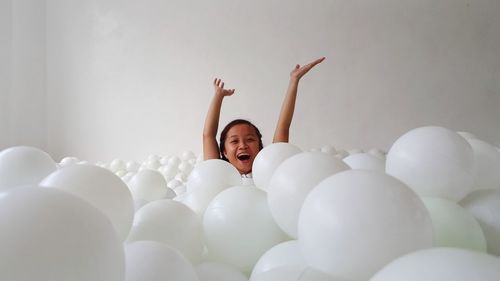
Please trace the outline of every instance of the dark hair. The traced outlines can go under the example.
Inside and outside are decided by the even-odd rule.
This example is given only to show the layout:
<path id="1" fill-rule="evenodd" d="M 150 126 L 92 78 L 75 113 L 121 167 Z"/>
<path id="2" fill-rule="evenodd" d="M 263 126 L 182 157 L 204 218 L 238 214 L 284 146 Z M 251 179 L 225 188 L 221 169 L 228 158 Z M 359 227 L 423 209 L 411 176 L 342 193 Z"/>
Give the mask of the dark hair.
<path id="1" fill-rule="evenodd" d="M 249 125 L 253 127 L 259 139 L 259 150 L 263 149 L 262 136 L 258 128 L 253 124 L 250 121 L 242 119 L 235 119 L 226 125 L 222 131 L 220 137 L 219 147 L 220 151 L 221 159 L 226 161 L 230 161 L 224 156 L 225 146 L 225 141 L 227 137 L 228 132 L 233 126 L 243 124 Z"/>

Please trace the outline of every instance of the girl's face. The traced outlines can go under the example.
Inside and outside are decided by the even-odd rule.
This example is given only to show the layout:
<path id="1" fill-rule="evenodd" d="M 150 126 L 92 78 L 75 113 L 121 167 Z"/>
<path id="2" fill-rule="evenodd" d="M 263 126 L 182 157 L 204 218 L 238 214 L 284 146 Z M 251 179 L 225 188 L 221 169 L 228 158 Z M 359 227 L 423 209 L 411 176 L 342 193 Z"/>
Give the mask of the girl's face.
<path id="1" fill-rule="evenodd" d="M 242 174 L 250 173 L 252 170 L 252 164 L 259 150 L 259 139 L 255 129 L 251 125 L 245 124 L 238 124 L 229 129 L 224 145 L 224 155 L 235 168 Z"/>

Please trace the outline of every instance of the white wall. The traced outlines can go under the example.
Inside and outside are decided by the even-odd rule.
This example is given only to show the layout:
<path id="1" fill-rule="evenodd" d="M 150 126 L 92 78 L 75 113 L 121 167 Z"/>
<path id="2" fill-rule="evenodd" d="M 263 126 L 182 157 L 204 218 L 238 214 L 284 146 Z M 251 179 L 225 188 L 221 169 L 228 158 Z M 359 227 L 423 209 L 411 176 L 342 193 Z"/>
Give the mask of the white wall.
<path id="1" fill-rule="evenodd" d="M 2 65 L 0 69 L 0 89 L 1 97 L 0 130 L 1 134 L 0 149 L 15 145 L 31 145 L 47 150 L 47 115 L 45 75 L 45 1 L 35 0 L 18 0 L 14 1 L 1 1 L 1 24 L 0 33 L 2 40 L 0 47 L 0 61 Z"/>
<path id="2" fill-rule="evenodd" d="M 3 40 L 0 40 L 0 149 L 10 146 L 10 138 L 7 131 L 9 114 L 8 113 L 8 96 L 10 95 L 11 79 L 11 45 L 12 41 L 11 34 L 11 1 L 0 1 L 0 37 Z"/>
<path id="3" fill-rule="evenodd" d="M 388 148 L 396 138 L 407 130 L 424 125 L 441 125 L 456 130 L 469 131 L 488 141 L 495 142 L 500 139 L 500 131 L 497 124 L 500 119 L 500 16 L 500 2 L 493 0 L 423 0 L 337 1 L 333 0 L 299 1 L 258 0 L 254 1 L 234 1 L 226 0 L 202 1 L 186 0 L 106 1 L 47 0 L 47 56 L 48 124 L 49 150 L 56 158 L 71 155 L 92 161 L 108 161 L 115 157 L 142 160 L 149 154 L 174 154 L 189 149 L 199 153 L 201 149 L 201 133 L 206 110 L 212 94 L 211 83 L 214 77 L 223 77 L 227 86 L 236 88 L 237 93 L 224 102 L 221 124 L 238 117 L 245 117 L 255 122 L 263 130 L 265 144 L 270 141 L 291 68 L 297 63 L 304 63 L 322 55 L 328 59 L 304 78 L 301 85 L 290 141 L 306 149 L 331 143 L 340 148 Z"/>

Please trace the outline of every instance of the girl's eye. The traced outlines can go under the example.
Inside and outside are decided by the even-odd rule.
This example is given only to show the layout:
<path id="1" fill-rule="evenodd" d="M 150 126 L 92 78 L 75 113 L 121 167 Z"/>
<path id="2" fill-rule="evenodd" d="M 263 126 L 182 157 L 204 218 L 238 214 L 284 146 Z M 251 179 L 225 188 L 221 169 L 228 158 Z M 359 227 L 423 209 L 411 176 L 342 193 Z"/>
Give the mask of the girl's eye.
<path id="1" fill-rule="evenodd" d="M 232 144 L 236 144 L 239 142 L 237 140 L 233 140 L 229 142 Z"/>

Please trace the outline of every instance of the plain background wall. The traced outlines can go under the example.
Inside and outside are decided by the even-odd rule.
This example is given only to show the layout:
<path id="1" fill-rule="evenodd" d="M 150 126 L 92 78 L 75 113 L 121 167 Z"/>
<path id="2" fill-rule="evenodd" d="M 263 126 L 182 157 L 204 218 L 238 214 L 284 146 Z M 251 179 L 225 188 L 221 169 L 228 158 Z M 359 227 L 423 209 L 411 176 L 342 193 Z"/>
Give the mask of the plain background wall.
<path id="1" fill-rule="evenodd" d="M 10 140 L 8 132 L 7 134 L 8 120 L 8 96 L 10 93 L 10 84 L 11 80 L 10 76 L 11 72 L 11 41 L 12 43 L 11 34 L 11 5 L 10 1 L 0 1 L 0 38 L 2 38 L 0 41 L 0 149 L 10 145 Z"/>
<path id="2" fill-rule="evenodd" d="M 0 35 L 1 39 L 0 50 L 0 149 L 16 145 L 31 145 L 48 151 L 47 134 L 47 104 L 46 83 L 45 22 L 45 1 L 35 0 L 23 0 L 7 1 L 0 1 Z"/>
<path id="3" fill-rule="evenodd" d="M 241 1 L 147 0 L 143 1 L 89 0 L 46 0 L 46 32 L 32 33 L 33 29 L 16 31 L 36 42 L 46 40 L 46 44 L 25 46 L 25 52 L 46 46 L 46 84 L 44 88 L 37 73 L 12 71 L 18 77 L 23 74 L 41 87 L 32 100 L 41 108 L 23 117 L 24 125 L 38 117 L 46 116 L 47 133 L 30 126 L 27 130 L 36 139 L 46 137 L 49 151 L 57 161 L 64 156 L 76 156 L 89 161 L 109 161 L 115 158 L 142 160 L 150 154 L 178 154 L 185 150 L 201 153 L 201 134 L 207 107 L 213 94 L 212 82 L 214 77 L 224 78 L 227 86 L 236 89 L 236 94 L 224 101 L 220 126 L 235 118 L 244 117 L 254 122 L 264 134 L 264 143 L 269 145 L 288 81 L 289 73 L 296 63 L 305 63 L 323 55 L 328 58 L 301 81 L 290 141 L 305 149 L 331 144 L 341 149 L 380 147 L 387 150 L 397 137 L 413 128 L 426 125 L 441 125 L 457 131 L 470 131 L 486 141 L 500 141 L 500 130 L 497 124 L 500 119 L 500 2 L 493 0 L 421 0 L 340 1 L 336 0 L 292 1 L 267 0 Z M 44 26 L 35 24 L 45 12 L 42 8 L 31 24 L 32 28 Z M 12 58 L 27 62 L 31 61 L 18 51 Z M 15 109 L 9 116 L 20 116 Z M 46 101 L 41 98 L 45 89 Z"/>

